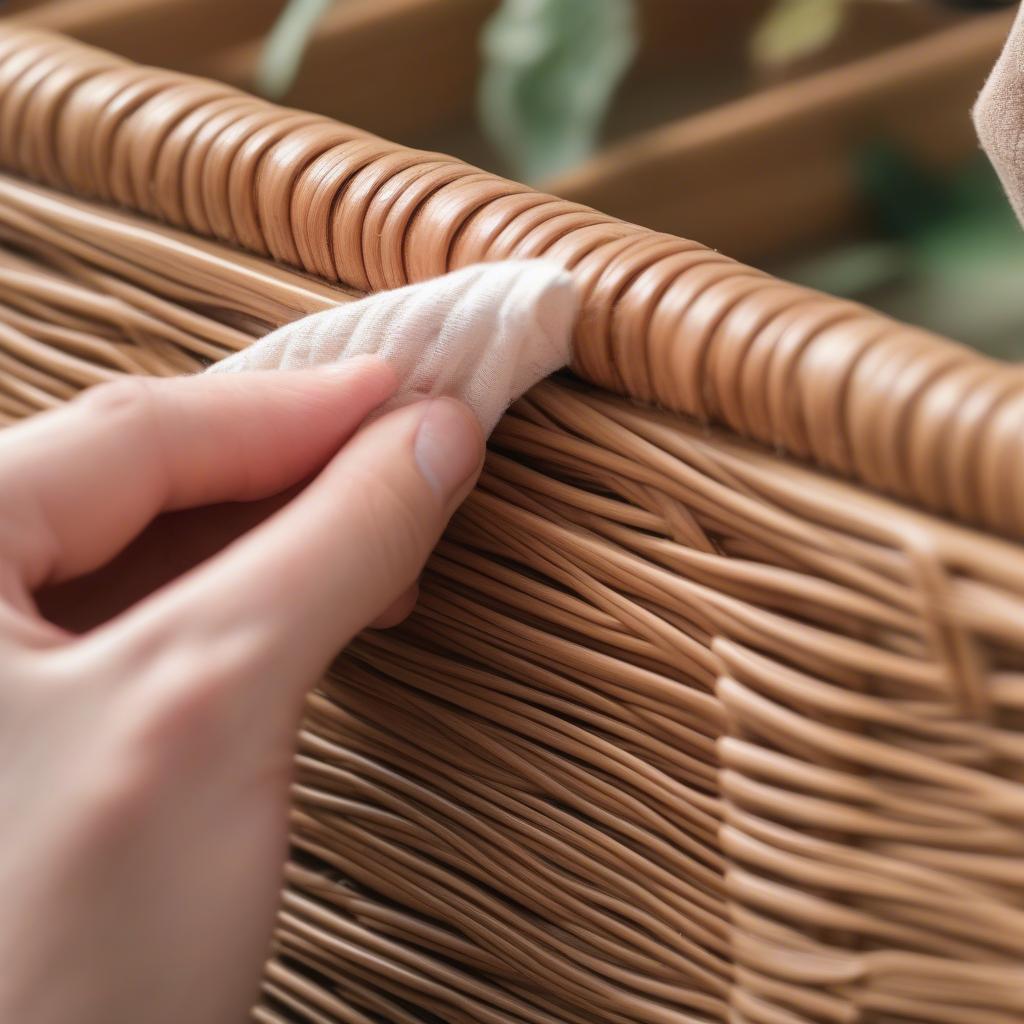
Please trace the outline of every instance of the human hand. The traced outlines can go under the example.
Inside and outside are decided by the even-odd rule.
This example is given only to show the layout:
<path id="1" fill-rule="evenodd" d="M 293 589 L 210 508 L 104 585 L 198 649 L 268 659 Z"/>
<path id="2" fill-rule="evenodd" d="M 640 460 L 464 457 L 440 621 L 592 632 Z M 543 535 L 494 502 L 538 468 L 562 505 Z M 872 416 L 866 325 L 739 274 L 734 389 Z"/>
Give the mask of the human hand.
<path id="1" fill-rule="evenodd" d="M 95 389 L 66 407 L 0 433 L 0 806 L 7 833 L 0 849 L 0 1020 L 31 1024 L 199 1024 L 240 1020 L 254 999 L 273 924 L 287 844 L 286 819 L 293 747 L 305 695 L 334 654 L 367 624 L 396 622 L 412 607 L 417 576 L 449 517 L 474 483 L 482 458 L 482 435 L 470 412 L 450 399 L 399 409 L 355 432 L 367 415 L 396 390 L 393 373 L 377 360 L 358 359 L 327 370 L 230 374 L 164 380 L 132 380 Z"/>

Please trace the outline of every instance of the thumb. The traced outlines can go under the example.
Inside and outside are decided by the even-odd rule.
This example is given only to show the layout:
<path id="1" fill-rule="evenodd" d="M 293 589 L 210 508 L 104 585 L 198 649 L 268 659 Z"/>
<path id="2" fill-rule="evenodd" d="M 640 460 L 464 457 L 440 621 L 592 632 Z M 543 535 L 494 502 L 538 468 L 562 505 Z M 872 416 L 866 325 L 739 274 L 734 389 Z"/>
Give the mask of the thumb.
<path id="1" fill-rule="evenodd" d="M 152 651 L 155 644 L 174 647 L 174 654 L 197 654 L 203 661 L 244 680 L 247 688 L 268 684 L 300 697 L 332 657 L 357 633 L 375 620 L 413 585 L 451 515 L 473 487 L 482 463 L 484 444 L 480 426 L 467 407 L 445 397 L 396 410 L 368 425 L 343 447 L 316 479 L 288 505 L 202 566 L 107 625 L 107 638 L 138 652 Z"/>

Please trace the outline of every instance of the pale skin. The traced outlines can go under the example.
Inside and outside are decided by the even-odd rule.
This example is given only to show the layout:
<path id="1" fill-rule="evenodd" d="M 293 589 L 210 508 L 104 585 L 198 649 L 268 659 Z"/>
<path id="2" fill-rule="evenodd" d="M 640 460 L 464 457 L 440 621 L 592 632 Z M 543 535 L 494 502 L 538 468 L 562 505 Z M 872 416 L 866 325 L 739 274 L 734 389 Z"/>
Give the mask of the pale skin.
<path id="1" fill-rule="evenodd" d="M 224 1024 L 245 1019 L 267 954 L 287 847 L 287 808 L 293 750 L 304 697 L 332 658 L 364 627 L 394 625 L 413 607 L 420 570 L 449 518 L 478 476 L 484 443 L 471 412 L 452 400 L 419 403 L 359 426 L 397 387 L 392 372 L 378 360 L 362 359 L 328 370 L 231 374 L 104 385 L 60 409 L 0 432 L 0 822 L 0 1020 L 31 1024 Z"/>

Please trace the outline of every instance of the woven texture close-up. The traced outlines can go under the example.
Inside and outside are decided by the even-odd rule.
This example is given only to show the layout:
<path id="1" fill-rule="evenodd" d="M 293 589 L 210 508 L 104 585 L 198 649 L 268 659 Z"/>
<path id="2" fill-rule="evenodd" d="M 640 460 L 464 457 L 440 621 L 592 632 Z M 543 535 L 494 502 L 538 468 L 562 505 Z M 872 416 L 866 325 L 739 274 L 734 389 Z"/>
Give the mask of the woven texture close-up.
<path id="1" fill-rule="evenodd" d="M 268 1024 L 703 1024 L 1019 1024 L 1024 1014 L 1024 384 L 1022 370 L 854 303 L 787 283 L 698 243 L 636 226 L 434 153 L 408 149 L 320 115 L 275 106 L 228 85 L 144 66 L 47 32 L 0 28 L 0 424 L 12 423 L 126 374 L 173 375 L 199 371 L 302 316 L 482 262 L 541 257 L 570 271 L 580 298 L 569 371 L 544 381 L 514 405 L 492 434 L 484 473 L 427 567 L 416 612 L 402 627 L 358 638 L 310 697 L 299 747 L 285 891 L 255 1019 Z"/>

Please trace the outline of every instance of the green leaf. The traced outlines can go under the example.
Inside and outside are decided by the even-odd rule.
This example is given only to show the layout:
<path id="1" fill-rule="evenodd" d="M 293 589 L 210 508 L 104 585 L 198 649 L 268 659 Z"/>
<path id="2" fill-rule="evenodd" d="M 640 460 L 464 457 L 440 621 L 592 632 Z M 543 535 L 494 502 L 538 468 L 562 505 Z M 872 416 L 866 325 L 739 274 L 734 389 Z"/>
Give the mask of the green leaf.
<path id="1" fill-rule="evenodd" d="M 273 99 L 279 99 L 285 95 L 297 76 L 308 41 L 320 20 L 335 0 L 289 0 L 270 32 L 264 45 L 256 77 L 256 89 L 263 95 Z"/>
<path id="2" fill-rule="evenodd" d="M 755 31 L 751 45 L 752 55 L 757 63 L 769 67 L 783 66 L 808 56 L 828 46 L 838 34 L 842 26 L 846 0 L 779 0 Z"/>
<path id="3" fill-rule="evenodd" d="M 526 181 L 539 181 L 581 161 L 594 151 L 603 119 L 616 88 L 636 53 L 637 37 L 633 0 L 505 0 L 485 28 L 482 39 L 484 66 L 479 93 L 479 110 L 485 134 Z"/>

